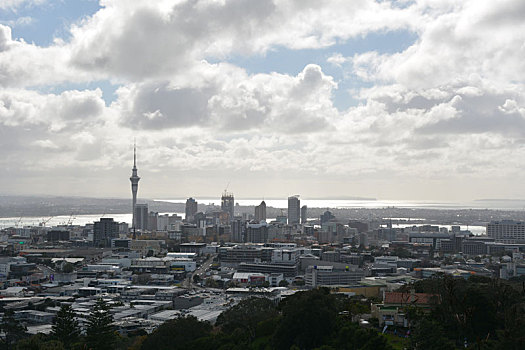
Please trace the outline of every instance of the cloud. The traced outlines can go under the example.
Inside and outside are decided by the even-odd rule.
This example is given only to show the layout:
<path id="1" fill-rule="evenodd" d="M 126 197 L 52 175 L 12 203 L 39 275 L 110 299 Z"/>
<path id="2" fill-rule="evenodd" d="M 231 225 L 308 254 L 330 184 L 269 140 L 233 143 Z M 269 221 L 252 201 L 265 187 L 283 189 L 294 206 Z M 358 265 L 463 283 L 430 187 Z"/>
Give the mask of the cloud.
<path id="1" fill-rule="evenodd" d="M 202 188 L 211 193 L 210 172 L 216 180 L 242 183 L 247 196 L 265 187 L 271 191 L 318 191 L 318 195 L 361 195 L 383 197 L 385 193 L 420 196 L 468 195 L 494 184 L 525 180 L 516 169 L 515 160 L 525 157 L 524 25 L 520 20 L 525 9 L 520 1 L 364 1 L 202 1 L 130 1 L 101 0 L 102 9 L 72 25 L 70 38 L 56 40 L 46 48 L 12 37 L 11 28 L 0 24 L 0 165 L 7 170 L 2 179 L 23 190 L 14 180 L 43 174 L 60 178 L 56 187 L 89 189 L 88 179 L 102 183 L 118 178 L 106 191 L 126 196 L 132 139 L 137 138 L 144 193 L 165 193 L 175 179 L 181 182 L 177 193 Z M 250 73 L 254 70 L 228 63 L 232 57 L 260 57 L 279 49 L 323 52 L 327 63 L 303 65 L 294 74 Z M 345 41 L 401 29 L 413 32 L 418 38 L 410 47 L 389 55 L 379 48 L 355 55 Z M 104 80 L 119 86 L 115 101 L 106 106 L 100 89 L 62 91 L 68 84 Z M 334 106 L 334 92 L 350 85 L 358 104 L 340 112 Z M 56 88 L 57 93 L 44 93 L 42 86 Z M 468 174 L 469 184 L 461 182 Z M 85 175 L 86 186 L 79 185 Z"/>
<path id="2" fill-rule="evenodd" d="M 432 2 L 419 2 L 417 6 L 428 19 L 426 23 L 419 26 L 420 36 L 416 43 L 401 53 L 380 55 L 373 52 L 357 54 L 352 58 L 355 74 L 363 79 L 381 82 L 396 82 L 408 87 L 416 89 L 447 85 L 472 84 L 485 79 L 501 84 L 524 80 L 525 63 L 522 58 L 525 53 L 525 24 L 515 20 L 520 14 L 525 15 L 522 2 L 507 0 L 497 6 L 491 1 L 465 1 L 452 6 L 446 3 L 441 7 Z"/>
<path id="3" fill-rule="evenodd" d="M 96 119 L 102 115 L 104 108 L 104 103 L 101 97 L 102 93 L 99 89 L 94 90 L 76 91 L 66 91 L 58 95 L 51 94 L 43 95 L 33 91 L 14 89 L 8 89 L 0 91 L 0 124 L 5 126 L 25 128 L 35 126 L 42 126 L 53 132 L 57 132 L 61 131 L 70 132 L 76 129 L 81 129 L 98 122 Z"/>
<path id="4" fill-rule="evenodd" d="M 6 10 L 15 11 L 20 8 L 25 7 L 38 6 L 43 4 L 48 1 L 46 0 L 2 0 L 0 3 L 0 10 Z"/>
<path id="5" fill-rule="evenodd" d="M 156 130 L 170 128 L 199 127 L 233 132 L 256 129 L 264 131 L 295 133 L 322 131 L 329 127 L 329 121 L 337 115 L 331 101 L 331 94 L 336 85 L 331 77 L 324 75 L 320 67 L 316 65 L 308 65 L 295 77 L 274 73 L 248 76 L 244 70 L 225 65 L 210 66 L 204 62 L 205 70 L 213 69 L 212 76 L 208 70 L 206 78 L 208 82 L 207 86 L 179 87 L 173 82 L 163 81 L 129 85 L 118 90 L 119 97 L 114 106 L 119 109 L 122 117 L 121 125 L 136 129 L 147 129 Z"/>

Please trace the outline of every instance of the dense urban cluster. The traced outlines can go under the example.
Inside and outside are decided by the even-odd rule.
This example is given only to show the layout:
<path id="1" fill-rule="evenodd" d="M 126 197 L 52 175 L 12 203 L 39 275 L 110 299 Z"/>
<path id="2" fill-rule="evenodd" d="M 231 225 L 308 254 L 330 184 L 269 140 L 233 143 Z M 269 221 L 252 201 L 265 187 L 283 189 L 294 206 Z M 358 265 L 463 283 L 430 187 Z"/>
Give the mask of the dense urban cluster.
<path id="1" fill-rule="evenodd" d="M 523 324 L 525 265 L 525 223 L 507 218 L 486 223 L 486 234 L 477 235 L 456 225 L 419 224 L 394 227 L 391 219 L 340 217 L 325 209 L 319 217 L 312 216 L 297 195 L 288 197 L 288 208 L 281 208 L 274 219 L 266 214 L 277 212 L 263 201 L 250 212 L 236 204 L 233 193 L 223 192 L 220 206 L 208 205 L 201 212 L 195 199 L 187 198 L 184 216 L 171 213 L 163 214 L 149 210 L 148 203 L 136 203 L 139 179 L 135 165 L 131 177 L 133 200 L 131 225 L 104 216 L 88 225 L 74 225 L 72 219 L 61 225 L 48 227 L 45 220 L 36 226 L 3 228 L 0 233 L 0 311 L 0 341 L 5 348 L 30 349 L 302 349 L 452 349 L 456 347 L 521 349 L 525 342 L 518 328 Z"/>
<path id="2" fill-rule="evenodd" d="M 57 346 L 61 348 L 137 348 L 147 349 L 170 348 L 314 348 L 346 348 L 341 344 L 354 344 L 352 349 L 409 347 L 430 350 L 436 343 L 428 340 L 437 338 L 444 348 L 484 346 L 491 348 L 504 345 L 519 348 L 524 343 L 514 326 L 520 324 L 524 289 L 521 284 L 525 274 L 525 222 L 511 220 L 493 221 L 486 225 L 486 235 L 475 235 L 457 226 L 424 225 L 392 227 L 390 220 L 359 220 L 337 217 L 328 209 L 318 218 L 309 217 L 298 196 L 290 196 L 281 216 L 268 219 L 264 200 L 251 212 L 240 212 L 231 193 L 223 193 L 220 207 L 208 205 L 209 211 L 199 213 L 196 199 L 187 199 L 185 217 L 149 212 L 147 204 L 135 204 L 133 225 L 117 222 L 107 216 L 85 227 L 68 223 L 57 226 L 14 227 L 1 229 L 2 242 L 0 306 L 3 312 L 0 336 L 5 347 Z M 515 317 L 511 328 L 508 317 Z M 451 312 L 459 314 L 451 319 Z"/>

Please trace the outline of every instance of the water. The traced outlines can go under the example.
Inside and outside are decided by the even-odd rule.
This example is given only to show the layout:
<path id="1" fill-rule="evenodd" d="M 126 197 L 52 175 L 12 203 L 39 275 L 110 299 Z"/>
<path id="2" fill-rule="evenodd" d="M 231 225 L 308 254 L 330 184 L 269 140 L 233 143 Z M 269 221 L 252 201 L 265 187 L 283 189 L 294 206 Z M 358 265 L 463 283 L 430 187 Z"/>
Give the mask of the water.
<path id="1" fill-rule="evenodd" d="M 525 200 L 480 200 L 457 202 L 437 201 L 405 200 L 341 199 L 301 199 L 301 205 L 306 205 L 311 208 L 334 208 L 338 209 L 353 208 L 386 208 L 390 207 L 414 209 L 474 209 L 525 210 Z M 287 208 L 288 204 L 287 199 L 264 199 L 267 206 L 278 208 Z M 236 199 L 235 202 L 243 206 L 255 206 L 260 204 L 262 199 Z M 201 204 L 211 204 L 220 205 L 220 198 L 195 198 Z M 161 201 L 176 203 L 185 203 L 187 199 L 166 199 Z"/>
<path id="2" fill-rule="evenodd" d="M 452 229 L 452 226 L 460 226 L 461 231 L 465 230 L 468 230 L 472 232 L 472 234 L 477 235 L 484 235 L 486 232 L 486 226 L 466 225 L 450 225 L 432 224 L 432 226 L 446 227 L 449 231 L 449 233 Z M 403 228 L 424 225 L 422 224 L 416 224 L 412 223 L 410 224 L 392 224 L 393 229 L 394 228 Z"/>
<path id="3" fill-rule="evenodd" d="M 23 217 L 20 221 L 20 217 L 0 218 L 0 228 L 17 227 L 37 226 L 44 221 L 46 221 L 45 227 L 50 227 L 69 224 L 70 215 L 62 215 L 49 218 L 35 217 Z M 130 214 L 114 214 L 110 215 L 96 214 L 90 215 L 81 215 L 73 216 L 71 222 L 72 225 L 78 225 L 82 226 L 93 223 L 95 221 L 99 221 L 101 217 L 112 218 L 118 222 L 126 222 L 131 225 L 132 215 Z M 473 234 L 478 235 L 484 234 L 486 230 L 486 226 L 472 226 L 460 225 L 461 230 L 470 230 Z M 398 228 L 411 227 L 417 224 L 412 223 L 408 224 L 393 224 L 393 228 Z M 184 213 L 161 213 L 161 215 L 166 214 L 170 215 L 175 214 L 184 218 Z M 441 227 L 446 227 L 451 231 L 451 225 L 437 225 Z M 269 218 L 267 221 L 269 222 L 276 219 Z"/>
<path id="4" fill-rule="evenodd" d="M 0 218 L 0 228 L 34 226 L 39 226 L 40 223 L 45 222 L 45 227 L 50 227 L 69 224 L 70 215 L 59 215 L 61 216 L 47 217 L 44 218 L 40 217 L 18 217 Z M 99 221 L 101 217 L 108 218 L 112 218 L 117 222 L 125 222 L 131 225 L 132 217 L 132 213 L 127 214 L 99 214 L 81 215 L 73 216 L 71 219 L 71 225 L 78 225 L 82 226 L 93 223 L 95 221 Z M 159 213 L 159 215 L 169 214 L 170 215 L 175 214 L 184 217 L 184 213 Z"/>

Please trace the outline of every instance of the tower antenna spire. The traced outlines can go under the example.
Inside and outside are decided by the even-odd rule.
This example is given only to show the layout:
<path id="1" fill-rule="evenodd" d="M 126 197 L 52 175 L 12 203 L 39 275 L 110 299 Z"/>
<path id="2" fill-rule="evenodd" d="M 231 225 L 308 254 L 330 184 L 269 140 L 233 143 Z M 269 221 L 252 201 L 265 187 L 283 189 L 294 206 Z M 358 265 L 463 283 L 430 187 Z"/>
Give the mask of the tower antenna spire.
<path id="1" fill-rule="evenodd" d="M 134 140 L 134 154 L 132 174 L 130 178 L 132 194 L 132 224 L 133 238 L 135 238 L 136 216 L 135 218 L 136 205 L 137 199 L 138 185 L 140 178 L 138 175 L 136 165 L 136 140 Z"/>
<path id="2" fill-rule="evenodd" d="M 136 139 L 134 139 L 134 168 L 136 168 Z"/>

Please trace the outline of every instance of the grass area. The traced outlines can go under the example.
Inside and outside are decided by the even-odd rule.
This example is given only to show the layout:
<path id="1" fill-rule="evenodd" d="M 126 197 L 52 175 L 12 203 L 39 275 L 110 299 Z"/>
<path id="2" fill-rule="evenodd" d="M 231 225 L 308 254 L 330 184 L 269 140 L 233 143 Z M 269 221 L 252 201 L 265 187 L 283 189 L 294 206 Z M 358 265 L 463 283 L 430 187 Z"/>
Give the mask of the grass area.
<path id="1" fill-rule="evenodd" d="M 409 347 L 409 339 L 407 338 L 403 338 L 396 335 L 390 334 L 384 334 L 383 336 L 387 337 L 388 343 L 394 348 L 392 349 L 399 350 L 408 349 Z"/>

